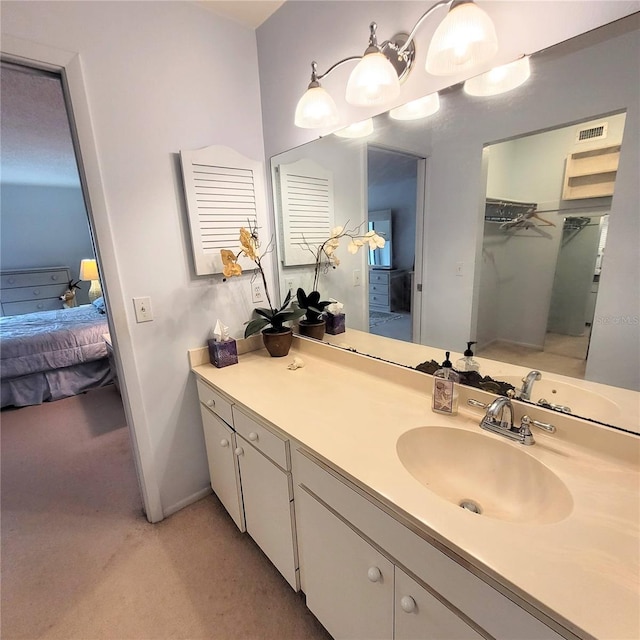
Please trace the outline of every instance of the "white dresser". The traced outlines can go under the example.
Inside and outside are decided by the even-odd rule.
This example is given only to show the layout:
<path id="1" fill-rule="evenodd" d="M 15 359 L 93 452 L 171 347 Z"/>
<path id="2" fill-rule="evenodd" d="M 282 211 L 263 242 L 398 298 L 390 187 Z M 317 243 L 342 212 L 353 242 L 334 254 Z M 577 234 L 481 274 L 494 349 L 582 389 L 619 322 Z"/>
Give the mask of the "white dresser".
<path id="1" fill-rule="evenodd" d="M 35 312 L 62 308 L 63 303 L 60 297 L 67 288 L 71 277 L 69 267 L 48 267 L 46 268 L 23 269 L 0 272 L 0 299 L 2 316 L 19 315 Z"/>
<path id="2" fill-rule="evenodd" d="M 404 270 L 393 270 L 369 269 L 369 306 L 372 310 L 388 312 L 404 310 L 405 284 L 407 272 Z"/>

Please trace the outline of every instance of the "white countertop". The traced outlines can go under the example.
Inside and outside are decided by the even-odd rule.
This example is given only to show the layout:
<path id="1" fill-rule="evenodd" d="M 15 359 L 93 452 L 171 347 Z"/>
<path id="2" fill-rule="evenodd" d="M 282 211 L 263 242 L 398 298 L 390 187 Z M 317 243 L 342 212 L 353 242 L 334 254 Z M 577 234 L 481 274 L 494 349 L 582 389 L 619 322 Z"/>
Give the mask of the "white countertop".
<path id="1" fill-rule="evenodd" d="M 556 413 L 557 434 L 551 435 L 535 430 L 536 444 L 525 451 L 553 471 L 567 486 L 573 499 L 573 511 L 563 520 L 549 524 L 513 523 L 469 513 L 425 488 L 405 469 L 396 452 L 397 439 L 406 431 L 421 426 L 446 426 L 483 433 L 516 448 L 522 446 L 479 429 L 479 412 L 462 410 L 457 417 L 437 415 L 430 410 L 430 376 L 297 338 L 290 354 L 284 358 L 271 358 L 264 349 L 241 355 L 239 364 L 219 369 L 207 364 L 193 367 L 196 374 L 234 400 L 296 440 L 349 478 L 479 569 L 578 635 L 609 640 L 640 637 L 640 472 L 640 438 Z M 306 367 L 293 371 L 286 368 L 295 355 L 303 359 Z M 461 387 L 461 402 L 467 399 Z"/>

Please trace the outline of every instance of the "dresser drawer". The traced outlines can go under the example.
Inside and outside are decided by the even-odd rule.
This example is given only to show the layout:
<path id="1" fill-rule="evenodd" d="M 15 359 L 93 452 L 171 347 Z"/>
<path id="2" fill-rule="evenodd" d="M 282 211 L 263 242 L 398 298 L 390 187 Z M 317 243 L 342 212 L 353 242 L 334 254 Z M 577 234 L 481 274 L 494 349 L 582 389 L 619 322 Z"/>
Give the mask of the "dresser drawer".
<path id="1" fill-rule="evenodd" d="M 234 405 L 233 412 L 234 426 L 237 432 L 274 462 L 283 469 L 288 470 L 291 468 L 288 444 L 288 441 L 283 439 L 245 414 Z"/>
<path id="2" fill-rule="evenodd" d="M 197 386 L 199 398 L 201 403 L 220 417 L 230 425 L 233 425 L 232 403 L 227 400 L 217 392 L 199 379 L 197 379 Z"/>
<path id="3" fill-rule="evenodd" d="M 20 315 L 42 311 L 56 310 L 62 310 L 62 301 L 57 298 L 48 298 L 50 299 L 33 300 L 14 302 L 2 303 L 2 312 L 4 316 Z"/>
<path id="4" fill-rule="evenodd" d="M 30 270 L 6 272 L 0 275 L 0 288 L 2 289 L 48 285 L 59 283 L 66 287 L 70 279 L 70 274 L 68 268 L 57 268 L 46 270 Z"/>
<path id="5" fill-rule="evenodd" d="M 374 284 L 389 285 L 389 273 L 384 271 L 369 271 L 369 280 L 370 284 Z"/>
<path id="6" fill-rule="evenodd" d="M 387 295 L 373 294 L 369 294 L 369 302 L 370 306 L 378 306 L 389 307 L 389 297 L 387 293 Z"/>
<path id="7" fill-rule="evenodd" d="M 388 296 L 389 292 L 389 285 L 385 284 L 370 284 L 369 290 L 370 294 L 375 294 L 381 296 Z"/>
<path id="8" fill-rule="evenodd" d="M 67 283 L 64 284 L 42 285 L 30 287 L 21 287 L 5 289 L 0 292 L 0 298 L 3 303 L 49 299 L 58 299 L 63 294 L 67 287 Z M 58 308 L 62 307 L 62 300 L 61 303 Z"/>

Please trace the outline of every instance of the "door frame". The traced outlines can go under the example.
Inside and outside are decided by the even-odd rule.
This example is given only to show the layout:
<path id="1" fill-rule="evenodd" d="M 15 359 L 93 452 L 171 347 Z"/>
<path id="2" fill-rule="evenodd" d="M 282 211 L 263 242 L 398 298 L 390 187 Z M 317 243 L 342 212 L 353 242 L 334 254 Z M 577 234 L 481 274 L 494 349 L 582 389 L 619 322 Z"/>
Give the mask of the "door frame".
<path id="1" fill-rule="evenodd" d="M 137 372 L 127 317 L 124 293 L 115 250 L 115 241 L 111 228 L 100 169 L 98 152 L 94 137 L 80 54 L 3 34 L 0 52 L 2 60 L 59 74 L 61 78 L 81 185 L 105 295 L 112 341 L 120 378 L 124 410 L 131 437 L 133 455 L 145 514 L 150 523 L 164 519 L 149 427 L 144 407 L 141 384 Z"/>

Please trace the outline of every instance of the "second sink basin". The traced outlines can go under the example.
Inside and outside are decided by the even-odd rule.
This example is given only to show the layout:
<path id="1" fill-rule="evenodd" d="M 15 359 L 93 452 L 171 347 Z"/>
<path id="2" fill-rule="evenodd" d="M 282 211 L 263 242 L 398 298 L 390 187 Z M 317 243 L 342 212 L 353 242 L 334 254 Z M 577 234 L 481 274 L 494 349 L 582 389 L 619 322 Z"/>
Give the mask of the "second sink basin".
<path id="1" fill-rule="evenodd" d="M 554 472 L 529 454 L 517 448 L 519 445 L 497 439 L 481 432 L 468 431 L 451 427 L 431 426 L 417 428 L 406 432 L 398 439 L 396 449 L 400 460 L 409 473 L 425 487 L 450 502 L 489 517 L 512 522 L 542 524 L 557 522 L 568 516 L 573 506 L 573 500 L 566 486 Z"/>

